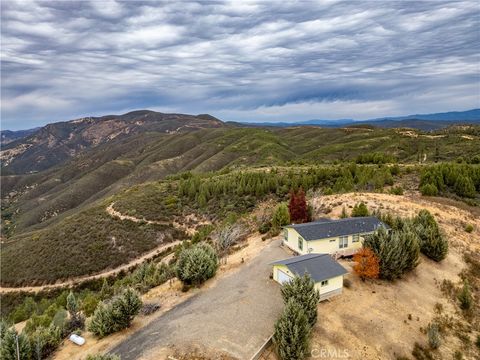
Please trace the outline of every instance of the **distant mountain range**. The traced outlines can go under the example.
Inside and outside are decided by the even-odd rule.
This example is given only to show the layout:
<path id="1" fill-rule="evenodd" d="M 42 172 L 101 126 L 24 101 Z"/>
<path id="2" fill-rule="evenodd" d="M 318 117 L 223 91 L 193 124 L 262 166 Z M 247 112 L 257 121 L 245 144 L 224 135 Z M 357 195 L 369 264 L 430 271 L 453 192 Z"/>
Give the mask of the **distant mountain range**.
<path id="1" fill-rule="evenodd" d="M 302 126 L 342 127 L 364 125 L 370 125 L 383 128 L 413 128 L 428 131 L 440 129 L 451 125 L 464 123 L 475 124 L 480 123 L 480 109 L 473 109 L 466 111 L 459 111 L 429 114 L 420 114 L 392 117 L 377 118 L 366 120 L 344 119 L 330 120 L 316 119 L 294 122 L 264 122 L 260 123 L 242 122 L 240 124 L 251 126 L 270 126 L 279 127 Z"/>
<path id="2" fill-rule="evenodd" d="M 223 122 L 208 114 L 195 115 L 175 114 L 167 114 L 146 110 L 139 110 L 120 115 L 110 115 L 99 117 L 88 117 L 62 122 L 53 123 L 37 129 L 18 131 L 2 131 L 1 135 L 2 143 L 2 148 L 0 152 L 0 159 L 2 163 L 2 169 L 7 168 L 14 172 L 22 172 L 28 169 L 33 172 L 41 171 L 61 163 L 87 150 L 105 143 L 110 142 L 146 132 L 171 133 L 187 132 L 204 128 L 215 128 L 227 126 Z"/>
<path id="3" fill-rule="evenodd" d="M 208 114 L 195 115 L 177 114 L 168 114 L 145 110 L 134 111 L 121 115 L 110 115 L 99 117 L 88 117 L 62 122 L 53 123 L 36 129 L 17 131 L 6 130 L 1 132 L 1 149 L 0 154 L 1 166 L 3 174 L 15 174 L 42 171 L 58 165 L 84 152 L 99 146 L 146 133 L 169 134 L 190 132 L 194 130 L 213 128 L 250 127 L 265 127 L 276 128 L 306 126 L 312 126 L 328 128 L 368 127 L 387 128 L 413 128 L 428 131 L 440 129 L 453 124 L 472 123 L 480 123 L 480 108 L 468 111 L 431 114 L 413 115 L 357 121 L 351 119 L 331 120 L 314 120 L 286 123 L 246 123 L 224 122 Z"/>

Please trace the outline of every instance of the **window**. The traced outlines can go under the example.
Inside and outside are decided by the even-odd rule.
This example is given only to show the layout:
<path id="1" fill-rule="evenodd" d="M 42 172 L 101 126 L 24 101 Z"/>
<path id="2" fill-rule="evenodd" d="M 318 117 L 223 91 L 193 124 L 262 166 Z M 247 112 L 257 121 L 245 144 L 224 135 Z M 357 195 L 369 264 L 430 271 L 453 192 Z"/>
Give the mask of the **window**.
<path id="1" fill-rule="evenodd" d="M 284 241 L 288 242 L 288 230 L 286 229 L 284 229 Z"/>
<path id="2" fill-rule="evenodd" d="M 299 250 L 303 250 L 303 238 L 299 237 L 298 240 L 298 246 Z"/>
<path id="3" fill-rule="evenodd" d="M 360 239 L 360 235 L 358 234 L 354 234 L 353 237 L 352 242 L 358 242 Z"/>
<path id="4" fill-rule="evenodd" d="M 324 287 L 322 286 L 327 286 L 328 284 L 328 280 L 325 280 L 321 281 L 321 286 Z"/>
<path id="5" fill-rule="evenodd" d="M 348 236 L 343 236 L 339 237 L 339 247 L 340 249 L 348 247 Z"/>

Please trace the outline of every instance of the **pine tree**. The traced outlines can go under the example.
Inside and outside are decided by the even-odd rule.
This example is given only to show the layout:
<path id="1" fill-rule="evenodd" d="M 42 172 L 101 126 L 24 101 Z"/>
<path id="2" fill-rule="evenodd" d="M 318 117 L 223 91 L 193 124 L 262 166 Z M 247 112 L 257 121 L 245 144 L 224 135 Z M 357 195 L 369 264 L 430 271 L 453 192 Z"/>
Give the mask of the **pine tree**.
<path id="1" fill-rule="evenodd" d="M 371 235 L 366 237 L 364 241 L 364 247 L 371 249 L 375 254 L 379 260 L 380 266 L 380 277 L 384 279 L 391 280 L 401 277 L 404 273 L 413 269 L 418 265 L 420 249 L 418 236 L 411 226 L 405 226 L 400 230 L 395 230 L 388 233 L 385 229 L 381 228 Z"/>
<path id="2" fill-rule="evenodd" d="M 298 304 L 302 306 L 309 323 L 311 327 L 317 322 L 317 307 L 320 297 L 319 293 L 315 288 L 315 284 L 309 275 L 306 273 L 301 277 L 296 276 L 288 282 L 284 284 L 281 290 L 282 295 L 285 305 L 292 299 Z"/>
<path id="3" fill-rule="evenodd" d="M 283 313 L 276 323 L 273 337 L 273 341 L 280 359 L 285 360 L 300 360 L 306 358 L 308 355 L 309 346 L 310 326 L 307 318 L 301 305 L 296 303 L 292 297 L 285 306 Z"/>
<path id="4" fill-rule="evenodd" d="M 347 218 L 349 217 L 345 206 L 342 207 L 342 212 L 340 216 L 340 218 Z"/>
<path id="5" fill-rule="evenodd" d="M 448 241 L 442 233 L 435 219 L 428 210 L 422 209 L 413 220 L 413 225 L 415 226 L 415 230 L 419 237 L 421 252 L 430 258 L 438 262 L 442 260 L 447 256 L 448 250 Z"/>
<path id="6" fill-rule="evenodd" d="M 67 302 L 66 307 L 71 317 L 75 317 L 78 314 L 79 308 L 77 301 L 73 293 L 73 292 L 70 291 L 69 295 L 67 297 Z"/>
<path id="7" fill-rule="evenodd" d="M 12 328 L 5 331 L 0 343 L 0 358 L 3 360 L 17 360 L 18 358 L 23 359 L 31 359 L 31 346 L 28 338 L 23 334 L 18 335 L 15 329 Z M 18 345 L 19 353 L 17 353 L 17 336 L 18 338 Z"/>
<path id="8" fill-rule="evenodd" d="M 286 204 L 281 203 L 283 204 L 278 205 L 272 217 L 271 223 L 274 228 L 277 229 L 281 228 L 281 227 L 289 224 L 290 222 L 290 217 L 288 209 L 286 205 Z"/>

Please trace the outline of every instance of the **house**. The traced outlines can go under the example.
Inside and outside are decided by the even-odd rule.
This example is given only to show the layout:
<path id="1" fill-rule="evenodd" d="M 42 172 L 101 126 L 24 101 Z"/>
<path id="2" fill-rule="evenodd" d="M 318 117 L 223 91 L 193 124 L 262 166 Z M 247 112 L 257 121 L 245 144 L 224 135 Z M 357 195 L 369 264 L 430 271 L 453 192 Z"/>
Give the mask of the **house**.
<path id="1" fill-rule="evenodd" d="M 301 254 L 315 253 L 330 254 L 337 258 L 343 256 L 349 256 L 354 254 L 357 250 L 361 248 L 364 236 L 372 233 L 381 227 L 388 229 L 390 228 L 376 217 L 371 216 L 369 217 L 359 217 L 340 219 L 335 220 L 323 218 L 313 222 L 301 224 L 293 224 L 284 227 L 284 239 L 283 243 L 296 253 Z"/>
<path id="2" fill-rule="evenodd" d="M 272 263 L 273 267 L 273 279 L 281 284 L 290 280 L 295 276 L 302 276 L 307 272 L 315 283 L 315 288 L 320 292 L 320 301 L 325 300 L 332 296 L 341 294 L 343 287 L 343 277 L 348 271 L 343 267 L 328 254 L 305 254 L 307 255 L 296 256 L 283 260 Z"/>

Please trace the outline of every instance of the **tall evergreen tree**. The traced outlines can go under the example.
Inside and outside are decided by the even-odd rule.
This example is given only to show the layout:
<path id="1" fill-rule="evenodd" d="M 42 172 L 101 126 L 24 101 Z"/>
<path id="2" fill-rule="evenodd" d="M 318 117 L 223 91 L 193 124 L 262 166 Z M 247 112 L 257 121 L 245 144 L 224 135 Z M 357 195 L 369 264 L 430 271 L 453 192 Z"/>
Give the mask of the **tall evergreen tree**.
<path id="1" fill-rule="evenodd" d="M 285 360 L 300 360 L 305 358 L 308 356 L 309 346 L 310 326 L 307 318 L 301 305 L 295 302 L 293 298 L 288 301 L 285 307 L 283 313 L 276 323 L 273 337 L 273 341 L 280 359 Z"/>
<path id="2" fill-rule="evenodd" d="M 297 276 L 283 285 L 281 291 L 284 302 L 286 305 L 292 298 L 296 303 L 301 305 L 309 322 L 310 326 L 313 326 L 317 320 L 317 307 L 320 297 L 319 292 L 315 288 L 315 283 L 306 272 L 301 278 Z"/>

